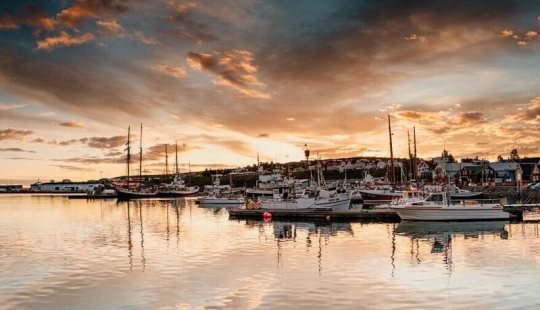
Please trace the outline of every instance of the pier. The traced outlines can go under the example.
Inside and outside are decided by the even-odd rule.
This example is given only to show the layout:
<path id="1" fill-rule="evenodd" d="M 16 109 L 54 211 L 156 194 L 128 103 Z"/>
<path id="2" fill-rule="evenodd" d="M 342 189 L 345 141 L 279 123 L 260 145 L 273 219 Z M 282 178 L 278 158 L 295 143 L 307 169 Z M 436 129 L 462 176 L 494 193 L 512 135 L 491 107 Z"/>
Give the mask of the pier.
<path id="1" fill-rule="evenodd" d="M 340 210 L 332 211 L 331 208 L 318 208 L 314 209 L 304 209 L 300 210 L 290 209 L 228 209 L 230 219 L 244 219 L 248 218 L 255 219 L 263 219 L 266 212 L 272 215 L 267 219 L 286 220 L 311 219 L 341 221 L 356 221 L 360 220 L 375 221 L 392 221 L 399 222 L 400 218 L 393 210 L 387 209 L 360 209 Z"/>

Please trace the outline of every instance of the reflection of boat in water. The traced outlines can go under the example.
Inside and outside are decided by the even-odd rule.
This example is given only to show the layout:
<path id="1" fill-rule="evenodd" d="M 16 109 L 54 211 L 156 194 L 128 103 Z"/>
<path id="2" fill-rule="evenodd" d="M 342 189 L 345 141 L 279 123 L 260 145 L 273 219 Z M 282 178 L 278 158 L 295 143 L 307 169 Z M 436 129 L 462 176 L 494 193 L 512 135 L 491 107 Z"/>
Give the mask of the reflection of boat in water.
<path id="1" fill-rule="evenodd" d="M 272 225 L 273 229 L 274 237 L 278 239 L 288 239 L 296 236 L 298 232 L 304 231 L 310 234 L 317 233 L 325 235 L 335 235 L 340 232 L 344 232 L 352 235 L 353 233 L 351 223 L 330 222 L 318 221 L 309 222 L 305 221 L 301 222 L 277 221 L 272 221 Z"/>
<path id="2" fill-rule="evenodd" d="M 210 210 L 216 214 L 220 212 L 222 210 L 227 210 L 233 208 L 238 208 L 242 207 L 245 203 L 239 203 L 235 204 L 227 203 L 223 204 L 213 203 L 208 204 L 202 203 L 197 203 L 198 207 L 201 208 L 205 209 Z"/>
<path id="3" fill-rule="evenodd" d="M 394 231 L 394 233 L 399 234 L 412 235 L 419 236 L 423 235 L 450 234 L 466 234 L 475 233 L 479 234 L 494 233 L 503 233 L 506 224 L 510 224 L 508 220 L 484 221 L 468 221 L 464 222 L 456 221 L 412 221 L 402 220 Z"/>

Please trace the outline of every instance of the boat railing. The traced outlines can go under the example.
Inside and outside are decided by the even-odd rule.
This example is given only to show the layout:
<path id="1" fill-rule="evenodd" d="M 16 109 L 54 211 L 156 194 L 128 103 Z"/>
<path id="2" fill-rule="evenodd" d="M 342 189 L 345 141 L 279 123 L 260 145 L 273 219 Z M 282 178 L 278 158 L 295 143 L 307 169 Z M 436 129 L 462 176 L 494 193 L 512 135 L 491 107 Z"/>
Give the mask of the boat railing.
<path id="1" fill-rule="evenodd" d="M 499 199 L 461 199 L 457 200 L 451 200 L 451 204 L 454 205 L 462 205 L 466 206 L 468 205 L 472 205 L 497 204 L 501 202 L 501 200 Z"/>

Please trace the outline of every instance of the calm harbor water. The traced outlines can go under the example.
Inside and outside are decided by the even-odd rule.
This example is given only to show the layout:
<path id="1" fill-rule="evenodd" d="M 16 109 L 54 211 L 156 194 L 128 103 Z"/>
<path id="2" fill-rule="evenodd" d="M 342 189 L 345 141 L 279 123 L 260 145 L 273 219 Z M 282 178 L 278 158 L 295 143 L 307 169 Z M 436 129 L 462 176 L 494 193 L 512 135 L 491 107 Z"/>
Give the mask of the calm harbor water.
<path id="1" fill-rule="evenodd" d="M 61 196 L 47 195 L 16 195 L 2 194 L 0 198 L 0 309 L 435 309 L 540 309 L 540 228 L 538 223 L 483 222 L 447 223 L 395 223 L 289 222 L 230 219 L 226 208 L 202 208 L 191 199 L 130 201 L 118 203 L 114 200 L 71 200 Z"/>

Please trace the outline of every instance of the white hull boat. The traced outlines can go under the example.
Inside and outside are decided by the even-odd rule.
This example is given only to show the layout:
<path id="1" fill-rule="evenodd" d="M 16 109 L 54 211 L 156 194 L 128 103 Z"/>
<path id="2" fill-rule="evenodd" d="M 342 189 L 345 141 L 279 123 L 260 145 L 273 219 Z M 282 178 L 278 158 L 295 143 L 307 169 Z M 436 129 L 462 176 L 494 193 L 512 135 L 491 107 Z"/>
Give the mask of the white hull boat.
<path id="1" fill-rule="evenodd" d="M 294 195 L 294 190 L 289 187 L 275 187 L 273 194 L 273 198 L 261 198 L 255 203 L 249 203 L 247 208 L 274 209 L 305 209 L 328 208 L 332 208 L 332 210 L 345 210 L 349 209 L 351 201 L 351 196 L 346 193 L 337 194 L 333 191 L 320 190 L 317 196 L 309 194 L 309 191 L 305 191 L 299 195 Z"/>
<path id="2" fill-rule="evenodd" d="M 204 205 L 240 205 L 245 203 L 246 202 L 244 198 L 240 197 L 236 198 L 220 198 L 209 196 L 202 196 L 204 197 L 199 197 L 198 200 L 199 204 Z"/>
<path id="3" fill-rule="evenodd" d="M 443 192 L 439 193 L 431 193 L 425 200 L 403 204 L 390 207 L 399 215 L 402 220 L 417 220 L 438 221 L 461 220 L 486 220 L 509 219 L 511 214 L 504 211 L 502 205 L 498 202 L 491 200 L 464 200 L 457 202 L 455 201 L 451 202 L 448 198 L 448 193 Z"/>

